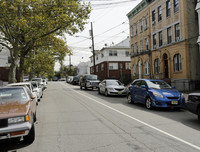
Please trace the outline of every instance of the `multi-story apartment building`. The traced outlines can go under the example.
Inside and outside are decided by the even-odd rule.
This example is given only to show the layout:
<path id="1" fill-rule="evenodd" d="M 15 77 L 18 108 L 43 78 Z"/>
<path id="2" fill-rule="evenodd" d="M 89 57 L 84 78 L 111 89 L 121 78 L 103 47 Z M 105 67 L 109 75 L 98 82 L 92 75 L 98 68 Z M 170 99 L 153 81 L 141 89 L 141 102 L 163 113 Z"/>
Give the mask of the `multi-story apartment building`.
<path id="1" fill-rule="evenodd" d="M 106 78 L 113 78 L 118 79 L 126 83 L 125 81 L 130 81 L 130 76 L 131 72 L 130 67 L 130 39 L 128 38 L 115 45 L 107 47 L 104 47 L 100 50 L 95 52 L 95 62 L 96 74 L 97 74 L 99 79 L 102 80 Z M 91 59 L 90 72 L 92 74 L 94 74 L 93 63 L 93 56 L 91 56 L 90 59 Z"/>
<path id="2" fill-rule="evenodd" d="M 127 14 L 129 19 L 130 29 L 131 60 L 131 74 L 133 79 L 142 78 L 163 79 L 170 83 L 178 89 L 183 91 L 187 91 L 191 90 L 198 89 L 200 80 L 200 57 L 198 44 L 196 43 L 198 38 L 198 26 L 197 13 L 195 12 L 196 0 L 142 0 L 142 2 L 140 3 Z"/>

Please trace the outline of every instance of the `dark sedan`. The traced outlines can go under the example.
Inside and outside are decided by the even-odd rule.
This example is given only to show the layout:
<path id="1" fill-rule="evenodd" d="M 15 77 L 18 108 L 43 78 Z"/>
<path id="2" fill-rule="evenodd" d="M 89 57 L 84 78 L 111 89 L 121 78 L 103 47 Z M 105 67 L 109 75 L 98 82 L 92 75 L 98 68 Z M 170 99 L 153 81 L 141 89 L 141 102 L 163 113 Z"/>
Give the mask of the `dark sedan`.
<path id="1" fill-rule="evenodd" d="M 197 115 L 198 116 L 198 120 L 200 123 L 200 93 L 190 93 L 188 96 L 188 100 L 186 104 L 186 109 L 187 109 L 191 112 Z"/>

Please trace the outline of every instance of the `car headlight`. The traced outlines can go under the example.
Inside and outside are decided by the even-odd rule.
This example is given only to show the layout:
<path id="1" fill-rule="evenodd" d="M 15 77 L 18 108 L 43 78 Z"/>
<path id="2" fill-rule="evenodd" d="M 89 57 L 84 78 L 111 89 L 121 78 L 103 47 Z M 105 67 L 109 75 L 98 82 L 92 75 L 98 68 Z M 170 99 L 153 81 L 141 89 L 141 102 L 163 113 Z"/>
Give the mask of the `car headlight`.
<path id="1" fill-rule="evenodd" d="M 23 116 L 20 117 L 8 118 L 8 124 L 20 123 L 25 121 L 25 117 Z"/>
<path id="2" fill-rule="evenodd" d="M 112 90 L 114 90 L 114 88 L 106 88 L 111 91 Z"/>
<path id="3" fill-rule="evenodd" d="M 160 94 L 156 92 L 153 92 L 153 95 L 157 97 L 164 98 L 163 95 Z"/>

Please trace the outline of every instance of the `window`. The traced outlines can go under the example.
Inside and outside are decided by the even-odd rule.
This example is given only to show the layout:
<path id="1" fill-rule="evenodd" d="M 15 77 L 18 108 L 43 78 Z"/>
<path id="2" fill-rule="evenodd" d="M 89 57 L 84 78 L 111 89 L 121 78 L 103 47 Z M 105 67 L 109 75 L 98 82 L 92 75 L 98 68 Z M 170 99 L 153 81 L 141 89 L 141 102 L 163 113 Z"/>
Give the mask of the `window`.
<path id="1" fill-rule="evenodd" d="M 149 50 L 148 43 L 148 38 L 146 38 L 145 41 L 146 50 Z"/>
<path id="2" fill-rule="evenodd" d="M 140 52 L 143 52 L 143 40 L 141 40 L 140 43 Z"/>
<path id="3" fill-rule="evenodd" d="M 104 63 L 102 63 L 101 66 L 101 71 L 104 71 Z"/>
<path id="4" fill-rule="evenodd" d="M 124 64 L 120 63 L 120 69 L 123 69 L 123 65 Z"/>
<path id="5" fill-rule="evenodd" d="M 101 52 L 101 58 L 105 57 L 104 56 L 103 52 L 102 54 Z"/>
<path id="6" fill-rule="evenodd" d="M 147 28 L 147 17 L 146 15 L 144 22 L 144 30 L 148 29 Z"/>
<path id="7" fill-rule="evenodd" d="M 117 51 L 111 50 L 109 52 L 109 56 L 117 56 Z"/>
<path id="8" fill-rule="evenodd" d="M 8 63 L 11 63 L 11 58 L 12 57 L 8 56 Z"/>
<path id="9" fill-rule="evenodd" d="M 134 31 L 133 26 L 132 24 L 130 30 L 131 28 L 131 37 L 135 36 L 134 35 Z"/>
<path id="10" fill-rule="evenodd" d="M 156 47 L 156 34 L 154 34 L 153 37 L 153 49 L 157 48 Z"/>
<path id="11" fill-rule="evenodd" d="M 135 35 L 137 35 L 137 23 L 135 23 Z"/>
<path id="12" fill-rule="evenodd" d="M 126 70 L 130 70 L 131 69 L 130 65 L 131 67 L 131 63 L 127 62 L 126 64 L 125 62 L 125 68 Z"/>
<path id="13" fill-rule="evenodd" d="M 145 63 L 145 74 L 148 75 L 149 75 L 149 64 L 147 60 Z"/>
<path id="14" fill-rule="evenodd" d="M 138 53 L 138 43 L 134 44 L 136 45 L 136 56 Z"/>
<path id="15" fill-rule="evenodd" d="M 162 46 L 163 42 L 162 37 L 162 32 L 163 31 L 159 32 L 159 46 Z"/>
<path id="16" fill-rule="evenodd" d="M 181 71 L 182 69 L 181 55 L 180 54 L 176 54 L 175 56 L 174 54 L 174 60 L 173 58 L 174 62 L 174 72 Z"/>
<path id="17" fill-rule="evenodd" d="M 171 13 L 170 14 L 171 8 L 170 4 L 171 6 L 170 1 L 171 0 L 167 0 L 166 3 L 166 17 L 169 17 Z"/>
<path id="18" fill-rule="evenodd" d="M 96 72 L 98 72 L 98 64 L 96 67 Z"/>
<path id="19" fill-rule="evenodd" d="M 152 25 L 156 24 L 155 23 L 155 11 L 156 10 L 152 11 Z"/>
<path id="20" fill-rule="evenodd" d="M 159 59 L 155 59 L 154 63 L 155 73 L 156 74 L 160 73 L 160 64 Z"/>
<path id="21" fill-rule="evenodd" d="M 140 32 L 144 31 L 143 30 L 143 20 L 141 18 L 140 23 Z"/>
<path id="22" fill-rule="evenodd" d="M 93 56 L 91 59 L 91 63 L 93 63 Z"/>
<path id="23" fill-rule="evenodd" d="M 180 39 L 180 28 L 179 23 L 175 25 L 175 41 L 179 41 Z"/>
<path id="24" fill-rule="evenodd" d="M 98 60 L 98 55 L 96 55 L 96 60 Z"/>
<path id="25" fill-rule="evenodd" d="M 174 0 L 174 12 L 178 12 L 179 10 L 179 0 Z"/>
<path id="26" fill-rule="evenodd" d="M 126 51 L 125 54 L 126 57 L 129 57 L 130 56 L 130 52 L 128 51 Z"/>
<path id="27" fill-rule="evenodd" d="M 167 41 L 169 45 L 172 41 L 172 38 L 171 27 L 167 29 Z"/>
<path id="28" fill-rule="evenodd" d="M 118 63 L 109 63 L 109 70 L 118 70 Z"/>
<path id="29" fill-rule="evenodd" d="M 134 64 L 133 67 L 133 76 L 136 76 L 136 64 Z"/>
<path id="30" fill-rule="evenodd" d="M 134 56 L 134 45 L 132 43 L 131 48 L 132 56 Z"/>
<path id="31" fill-rule="evenodd" d="M 160 5 L 158 8 L 158 21 L 161 21 L 162 19 L 162 10 Z"/>

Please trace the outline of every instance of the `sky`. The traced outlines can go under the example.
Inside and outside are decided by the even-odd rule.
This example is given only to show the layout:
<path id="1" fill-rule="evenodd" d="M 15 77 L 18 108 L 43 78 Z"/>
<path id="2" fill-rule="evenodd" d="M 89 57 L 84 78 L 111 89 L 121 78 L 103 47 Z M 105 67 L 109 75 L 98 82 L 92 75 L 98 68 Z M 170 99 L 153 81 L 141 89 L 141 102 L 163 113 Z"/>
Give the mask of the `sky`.
<path id="1" fill-rule="evenodd" d="M 78 65 L 81 62 L 86 62 L 90 60 L 89 58 L 92 54 L 92 48 L 91 50 L 92 43 L 91 36 L 90 38 L 89 30 L 91 30 L 91 22 L 93 26 L 94 44 L 94 46 L 95 50 L 99 50 L 106 46 L 105 45 L 109 46 L 114 45 L 122 41 L 128 37 L 129 35 L 129 21 L 127 15 L 134 7 L 142 1 L 143 0 L 83 0 L 83 1 L 91 3 L 92 9 L 90 16 L 90 19 L 88 20 L 88 24 L 85 25 L 85 29 L 83 32 L 75 34 L 74 36 L 65 35 L 66 43 L 70 48 L 72 50 L 73 54 L 71 57 L 71 64 L 74 66 Z M 68 66 L 70 62 L 70 60 L 69 56 L 66 56 L 64 62 L 64 66 Z M 59 70 L 60 65 L 56 62 L 55 69 L 55 70 Z"/>

